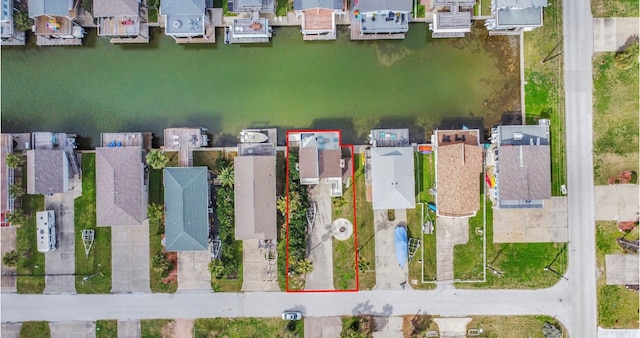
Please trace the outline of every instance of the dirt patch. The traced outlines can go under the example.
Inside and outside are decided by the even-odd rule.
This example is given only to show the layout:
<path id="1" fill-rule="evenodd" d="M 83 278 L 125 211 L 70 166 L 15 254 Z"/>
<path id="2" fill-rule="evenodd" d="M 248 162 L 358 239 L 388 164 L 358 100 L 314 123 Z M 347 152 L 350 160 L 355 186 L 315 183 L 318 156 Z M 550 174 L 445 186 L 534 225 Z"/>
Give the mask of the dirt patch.
<path id="1" fill-rule="evenodd" d="M 626 184 L 631 183 L 632 177 L 632 172 L 630 171 L 623 171 L 616 176 L 614 177 L 610 177 L 608 180 L 608 184 Z"/>
<path id="2" fill-rule="evenodd" d="M 163 338 L 164 337 L 178 337 L 176 334 L 176 321 L 171 321 L 164 325 L 160 331 Z"/>
<path id="3" fill-rule="evenodd" d="M 167 258 L 172 264 L 173 268 L 169 273 L 167 277 L 161 279 L 164 284 L 176 283 L 178 274 L 177 272 L 178 270 L 178 264 L 177 253 L 175 252 L 166 252 L 163 250 Z"/>
<path id="4" fill-rule="evenodd" d="M 622 171 L 629 170 L 637 172 L 638 168 L 639 158 L 638 153 L 633 154 L 626 154 L 622 155 L 618 154 L 594 154 L 594 166 L 595 184 L 604 184 L 608 183 L 607 178 L 615 176 Z"/>

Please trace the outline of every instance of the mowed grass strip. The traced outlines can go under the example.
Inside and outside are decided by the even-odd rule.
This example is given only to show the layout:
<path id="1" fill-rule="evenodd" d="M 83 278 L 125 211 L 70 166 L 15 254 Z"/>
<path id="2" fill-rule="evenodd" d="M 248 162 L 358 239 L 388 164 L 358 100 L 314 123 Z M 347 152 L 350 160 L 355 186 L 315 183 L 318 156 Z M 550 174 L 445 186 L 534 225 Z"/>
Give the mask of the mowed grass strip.
<path id="1" fill-rule="evenodd" d="M 38 294 L 43 293 L 45 286 L 45 279 L 44 275 L 45 269 L 45 258 L 44 253 L 37 251 L 36 218 L 36 212 L 44 209 L 44 195 L 28 195 L 24 194 L 22 198 L 22 206 L 24 213 L 28 216 L 26 224 L 21 226 L 16 229 L 17 250 L 22 256 L 17 265 L 17 292 L 25 294 Z M 26 186 L 26 175 L 22 175 L 24 179 L 23 186 Z"/>
<path id="2" fill-rule="evenodd" d="M 237 319 L 215 318 L 210 318 L 206 319 L 196 319 L 195 324 L 195 337 L 223 337 L 234 338 L 257 337 L 302 337 L 304 333 L 304 320 L 296 321 L 286 321 L 279 318 L 247 318 Z"/>
<path id="3" fill-rule="evenodd" d="M 356 202 L 357 224 L 356 226 L 358 238 L 358 249 L 359 289 L 364 290 L 370 290 L 376 285 L 375 268 L 375 256 L 374 223 L 372 203 L 366 201 L 366 186 L 364 162 L 364 154 L 356 154 L 354 157 L 354 163 L 356 190 Z"/>
<path id="4" fill-rule="evenodd" d="M 455 245 L 453 250 L 454 256 L 454 279 L 464 281 L 477 281 L 484 280 L 484 219 L 484 207 L 485 199 L 481 197 L 480 208 L 475 216 L 469 219 L 468 234 L 468 243 L 461 245 Z M 488 204 L 487 209 L 487 217 L 492 217 L 492 209 Z"/>
<path id="5" fill-rule="evenodd" d="M 96 192 L 95 153 L 82 153 L 82 196 L 74 200 L 75 241 L 76 292 L 82 294 L 107 293 L 111 292 L 111 227 L 96 227 Z M 95 230 L 94 241 L 87 257 L 86 255 L 81 232 L 85 229 Z M 84 280 L 85 276 L 89 279 Z"/>
<path id="6" fill-rule="evenodd" d="M 545 338 L 542 329 L 547 321 L 548 322 L 559 328 L 563 333 L 566 338 L 566 331 L 558 321 L 551 317 L 545 316 L 471 316 L 472 320 L 467 326 L 467 329 L 482 329 L 484 333 L 479 337 L 518 337 Z"/>
<path id="7" fill-rule="evenodd" d="M 171 319 L 153 319 L 151 320 L 140 320 L 141 336 L 143 338 L 162 337 L 166 336 L 165 332 L 165 327 L 170 323 L 175 321 Z"/>
<path id="8" fill-rule="evenodd" d="M 26 321 L 28 322 L 23 322 L 20 331 L 20 337 L 31 338 L 31 337 L 36 338 L 45 338 L 51 336 L 50 330 L 48 322 L 44 321 Z"/>
<path id="9" fill-rule="evenodd" d="M 110 338 L 117 337 L 117 320 L 96 320 L 96 338 Z"/>
<path id="10" fill-rule="evenodd" d="M 619 17 L 636 17 L 640 16 L 639 4 L 638 0 L 618 0 L 614 1 L 598 0 L 591 0 L 591 10 L 594 18 L 598 18 Z"/>
<path id="11" fill-rule="evenodd" d="M 606 275 L 605 256 L 608 254 L 623 254 L 625 253 L 616 242 L 616 239 L 622 237 L 624 234 L 620 232 L 614 222 L 596 222 L 596 254 L 599 276 L 597 283 L 598 301 L 598 321 L 599 325 L 605 328 L 638 328 L 640 304 L 637 292 L 629 289 L 622 285 L 606 285 Z M 638 226 L 624 238 L 631 240 L 638 240 Z"/>

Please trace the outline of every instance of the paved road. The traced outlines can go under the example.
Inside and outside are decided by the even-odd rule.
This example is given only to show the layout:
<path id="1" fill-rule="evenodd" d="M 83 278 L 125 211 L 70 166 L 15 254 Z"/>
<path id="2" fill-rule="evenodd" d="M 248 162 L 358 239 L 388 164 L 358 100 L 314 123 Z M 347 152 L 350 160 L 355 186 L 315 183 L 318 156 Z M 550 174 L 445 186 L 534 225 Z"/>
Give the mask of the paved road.
<path id="1" fill-rule="evenodd" d="M 569 281 L 569 289 L 568 298 L 570 310 L 569 321 L 565 322 L 572 337 L 597 337 L 596 265 L 595 254 L 595 225 L 592 144 L 592 87 L 593 22 L 589 1 L 563 0 L 565 96 L 566 114 L 566 143 L 568 190 L 569 262 L 567 274 Z"/>
<path id="2" fill-rule="evenodd" d="M 206 293 L 190 292 L 171 294 L 149 294 L 145 293 L 89 295 L 32 295 L 2 294 L 2 322 L 32 321 L 36 320 L 55 321 L 93 321 L 101 319 L 205 318 L 214 317 L 278 317 L 284 309 L 299 310 L 307 316 L 315 317 L 366 314 L 390 316 L 414 314 L 418 312 L 448 316 L 463 316 L 468 314 L 487 315 L 523 315 L 546 314 L 555 317 L 564 323 L 568 320 L 564 296 L 564 286 L 563 282 L 551 288 L 540 290 L 503 290 L 497 291 L 457 290 L 450 286 L 439 286 L 436 290 L 424 291 L 400 290 L 378 291 L 363 291 L 355 293 L 292 293 L 270 292 L 240 293 Z"/>

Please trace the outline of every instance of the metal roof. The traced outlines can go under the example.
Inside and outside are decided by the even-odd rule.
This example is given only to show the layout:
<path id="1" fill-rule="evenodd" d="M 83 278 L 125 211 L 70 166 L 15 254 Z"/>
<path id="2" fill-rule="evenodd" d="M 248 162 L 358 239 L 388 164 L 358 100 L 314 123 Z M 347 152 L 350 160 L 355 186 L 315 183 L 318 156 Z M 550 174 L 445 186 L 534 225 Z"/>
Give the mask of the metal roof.
<path id="1" fill-rule="evenodd" d="M 260 240 L 276 239 L 277 235 L 276 208 L 276 197 L 275 156 L 239 156 L 234 158 L 234 174 L 235 180 L 234 184 L 235 202 L 235 240 L 261 239 Z"/>
<path id="2" fill-rule="evenodd" d="M 372 199 L 373 209 L 377 210 L 382 209 L 402 209 L 415 208 L 415 196 L 414 159 L 412 147 L 382 147 L 378 148 L 372 148 L 371 153 Z"/>
<path id="3" fill-rule="evenodd" d="M 343 0 L 294 0 L 294 10 L 298 11 L 299 10 L 303 10 L 315 8 L 327 8 L 332 9 L 339 10 L 343 8 Z"/>
<path id="4" fill-rule="evenodd" d="M 139 14 L 139 4 L 138 0 L 93 0 L 93 16 L 97 18 L 98 17 L 105 17 L 128 16 L 135 16 Z"/>
<path id="5" fill-rule="evenodd" d="M 30 0 L 28 6 L 29 17 L 35 17 L 43 15 L 59 16 L 69 17 L 69 12 L 73 7 L 73 0 Z"/>

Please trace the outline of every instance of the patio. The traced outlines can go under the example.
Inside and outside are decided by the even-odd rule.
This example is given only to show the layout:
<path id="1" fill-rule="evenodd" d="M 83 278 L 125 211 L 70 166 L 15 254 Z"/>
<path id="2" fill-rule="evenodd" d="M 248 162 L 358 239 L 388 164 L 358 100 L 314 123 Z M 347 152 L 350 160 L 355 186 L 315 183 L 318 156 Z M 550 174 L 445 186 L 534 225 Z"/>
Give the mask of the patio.
<path id="1" fill-rule="evenodd" d="M 43 16 L 36 17 L 36 22 L 35 24 L 36 28 L 35 35 L 68 35 L 72 34 L 72 21 L 66 17 L 52 16 Z"/>

